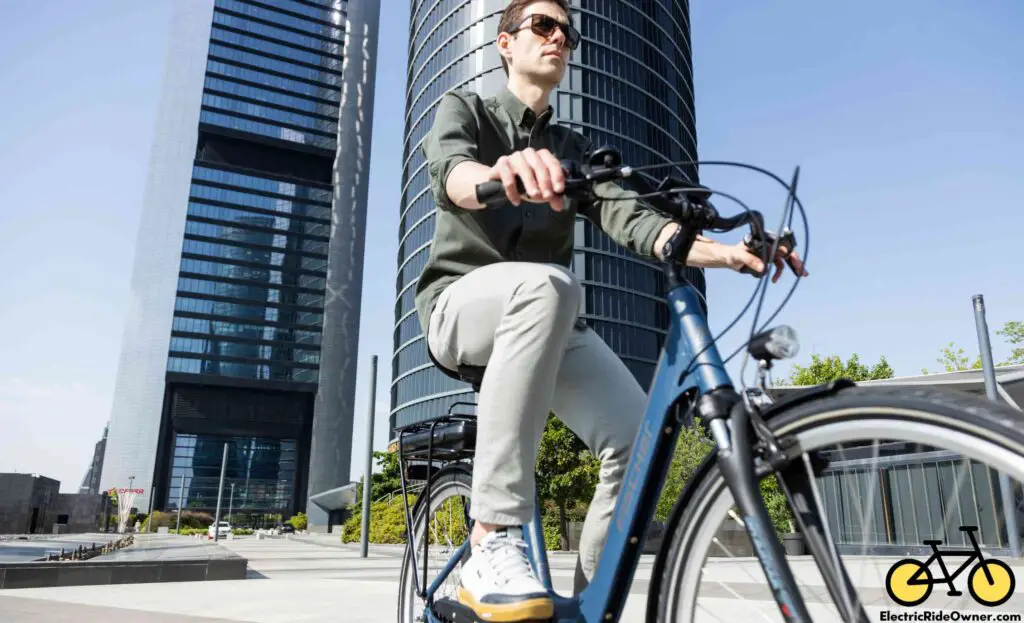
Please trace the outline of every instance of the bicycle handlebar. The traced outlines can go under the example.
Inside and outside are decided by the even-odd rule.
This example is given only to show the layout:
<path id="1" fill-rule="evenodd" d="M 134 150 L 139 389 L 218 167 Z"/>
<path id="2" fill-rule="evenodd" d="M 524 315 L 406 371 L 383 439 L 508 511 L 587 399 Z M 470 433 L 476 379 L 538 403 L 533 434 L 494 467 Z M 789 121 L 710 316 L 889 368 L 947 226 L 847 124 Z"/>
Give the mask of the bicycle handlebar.
<path id="1" fill-rule="evenodd" d="M 666 177 L 655 190 L 642 177 L 633 175 L 633 169 L 621 163 L 619 152 L 613 148 L 604 147 L 591 153 L 586 162 L 561 160 L 564 179 L 563 197 L 585 201 L 600 199 L 593 195 L 593 186 L 603 182 L 629 178 L 632 185 L 639 188 L 639 199 L 693 231 L 708 230 L 726 232 L 748 225 L 752 230 L 743 240 L 750 252 L 765 260 L 768 252 L 777 243 L 791 251 L 796 248 L 796 239 L 788 229 L 780 236 L 765 230 L 762 214 L 750 209 L 729 217 L 722 217 L 708 199 L 712 193 L 710 189 L 678 178 Z M 503 183 L 497 179 L 476 185 L 476 200 L 486 208 L 498 207 L 508 201 Z M 678 261 L 680 255 L 688 253 L 693 241 L 679 245 L 675 238 L 666 246 L 665 261 Z M 766 261 L 766 270 L 759 273 L 744 267 L 741 272 L 760 278 L 765 274 L 770 261 Z M 521 180 L 517 178 L 517 189 L 522 194 L 526 193 Z M 787 261 L 793 271 L 797 272 L 787 255 Z"/>

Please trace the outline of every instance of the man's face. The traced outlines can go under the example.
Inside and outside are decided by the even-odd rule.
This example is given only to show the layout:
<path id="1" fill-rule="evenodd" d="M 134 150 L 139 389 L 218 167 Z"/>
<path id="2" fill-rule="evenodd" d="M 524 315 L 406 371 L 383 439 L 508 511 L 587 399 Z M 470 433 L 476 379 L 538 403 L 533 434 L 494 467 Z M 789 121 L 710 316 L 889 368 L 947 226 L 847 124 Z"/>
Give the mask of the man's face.
<path id="1" fill-rule="evenodd" d="M 565 73 L 571 52 L 570 45 L 564 32 L 558 27 L 552 28 L 546 36 L 537 32 L 546 29 L 532 26 L 552 25 L 545 18 L 551 18 L 564 25 L 569 24 L 568 17 L 556 3 L 540 1 L 526 7 L 521 21 L 512 28 L 519 30 L 511 35 L 504 33 L 499 37 L 499 52 L 503 47 L 501 39 L 507 38 L 506 59 L 509 65 L 509 71 L 528 77 L 530 81 L 553 87 L 560 83 Z M 540 23 L 535 22 L 540 17 Z"/>

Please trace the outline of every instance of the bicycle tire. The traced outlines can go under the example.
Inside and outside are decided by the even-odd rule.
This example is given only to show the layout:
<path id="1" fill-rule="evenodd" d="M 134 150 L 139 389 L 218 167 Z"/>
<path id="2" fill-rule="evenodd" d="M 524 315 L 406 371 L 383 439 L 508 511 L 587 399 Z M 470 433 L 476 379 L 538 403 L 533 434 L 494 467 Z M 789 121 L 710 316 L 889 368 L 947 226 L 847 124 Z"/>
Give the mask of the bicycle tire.
<path id="1" fill-rule="evenodd" d="M 966 447 L 984 447 L 987 451 L 974 458 L 989 465 L 993 462 L 1012 477 L 1024 478 L 1024 414 L 1007 406 L 968 393 L 928 388 L 901 388 L 894 386 L 850 386 L 830 394 L 789 405 L 781 404 L 765 413 L 767 426 L 777 435 L 797 435 L 806 450 L 816 449 L 801 439 L 816 436 L 819 448 L 854 438 L 857 430 L 888 431 L 916 429 L 914 437 L 907 440 L 939 446 L 961 442 Z M 707 520 L 714 502 L 729 493 L 712 454 L 702 464 L 678 500 L 666 526 L 665 539 L 654 565 L 648 601 L 648 621 L 668 622 L 679 620 L 692 621 L 696 608 L 696 595 L 707 550 L 696 552 L 702 538 L 709 546 L 716 519 Z M 902 433 L 879 437 L 899 439 L 910 435 Z M 830 436 L 835 437 L 833 441 L 819 441 Z M 931 444 L 929 439 L 938 439 L 939 443 Z"/>
<path id="2" fill-rule="evenodd" d="M 888 572 L 885 579 L 885 588 L 891 600 L 900 605 L 906 607 L 914 607 L 926 601 L 930 596 L 934 587 L 931 571 L 921 561 L 914 558 L 903 558 L 893 565 Z M 921 590 L 921 594 L 912 596 L 900 593 L 905 586 L 896 584 L 896 579 L 906 565 L 914 566 L 914 570 L 911 574 L 911 580 L 919 574 L 924 576 L 923 580 L 927 582 Z M 908 581 L 906 588 L 911 586 Z"/>
<path id="3" fill-rule="evenodd" d="M 416 619 L 411 609 L 414 604 L 423 604 L 415 592 L 415 580 L 409 573 L 418 573 L 422 583 L 422 542 L 420 538 L 426 518 L 431 517 L 446 500 L 457 495 L 464 495 L 468 500 L 472 489 L 472 472 L 467 464 L 455 463 L 444 467 L 432 476 L 427 486 L 431 490 L 430 507 L 427 508 L 420 502 L 426 498 L 420 495 L 413 510 L 412 535 L 407 535 L 407 541 L 417 547 L 416 556 L 417 568 L 413 569 L 413 559 L 409 547 L 405 547 L 399 581 L 398 623 L 414 623 Z M 436 578 L 428 573 L 427 582 L 428 586 Z"/>
<path id="4" fill-rule="evenodd" d="M 969 593 L 976 602 L 988 607 L 995 607 L 1001 605 L 1010 599 L 1014 592 L 1016 583 L 1013 571 L 1004 561 L 990 558 L 976 564 L 969 573 L 967 585 Z M 984 577 L 986 566 L 992 574 L 997 584 L 1001 584 L 1004 579 L 1006 583 L 1005 590 L 991 599 L 986 595 L 979 593 L 976 582 L 979 574 Z"/>

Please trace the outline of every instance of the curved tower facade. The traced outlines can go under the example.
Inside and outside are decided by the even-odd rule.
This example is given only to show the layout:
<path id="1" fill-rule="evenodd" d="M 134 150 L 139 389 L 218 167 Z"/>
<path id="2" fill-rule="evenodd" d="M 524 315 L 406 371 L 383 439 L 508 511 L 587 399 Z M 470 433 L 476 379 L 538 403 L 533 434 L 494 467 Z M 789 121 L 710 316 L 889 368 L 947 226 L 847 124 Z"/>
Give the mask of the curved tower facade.
<path id="1" fill-rule="evenodd" d="M 391 429 L 438 416 L 454 401 L 467 399 L 470 386 L 450 379 L 430 364 L 414 305 L 415 284 L 428 256 L 434 228 L 434 210 L 421 143 L 432 123 L 436 106 L 443 93 L 457 88 L 474 90 L 487 97 L 501 89 L 507 81 L 493 43 L 504 0 L 414 0 L 411 10 L 405 134 L 391 397 Z M 625 161 L 635 166 L 696 158 L 688 4 L 686 0 L 571 0 L 573 18 L 582 33 L 582 44 L 573 53 L 565 78 L 552 98 L 556 121 L 580 131 L 598 144 L 620 148 Z M 587 322 L 621 357 L 645 389 L 649 386 L 668 323 L 667 308 L 663 301 L 664 277 L 656 265 L 619 247 L 585 217 L 578 217 L 573 269 L 585 285 Z M 691 280 L 703 290 L 703 273 L 692 270 Z M 684 171 L 696 181 L 696 170 Z"/>

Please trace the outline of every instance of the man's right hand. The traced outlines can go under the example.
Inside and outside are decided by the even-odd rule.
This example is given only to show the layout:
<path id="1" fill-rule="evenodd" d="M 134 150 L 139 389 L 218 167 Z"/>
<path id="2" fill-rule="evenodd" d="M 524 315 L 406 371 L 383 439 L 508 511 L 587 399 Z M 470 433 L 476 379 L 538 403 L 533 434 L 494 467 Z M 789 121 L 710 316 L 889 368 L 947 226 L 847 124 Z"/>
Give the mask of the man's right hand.
<path id="1" fill-rule="evenodd" d="M 560 195 L 564 190 L 564 174 L 558 159 L 547 149 L 536 150 L 530 147 L 500 158 L 490 169 L 488 180 L 500 180 L 511 203 L 518 206 L 523 200 L 540 203 L 549 203 L 554 210 L 561 212 L 564 208 L 564 198 Z M 521 180 L 526 194 L 519 192 L 516 182 L 517 178 Z"/>

